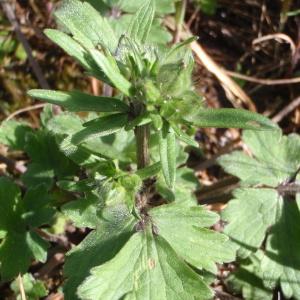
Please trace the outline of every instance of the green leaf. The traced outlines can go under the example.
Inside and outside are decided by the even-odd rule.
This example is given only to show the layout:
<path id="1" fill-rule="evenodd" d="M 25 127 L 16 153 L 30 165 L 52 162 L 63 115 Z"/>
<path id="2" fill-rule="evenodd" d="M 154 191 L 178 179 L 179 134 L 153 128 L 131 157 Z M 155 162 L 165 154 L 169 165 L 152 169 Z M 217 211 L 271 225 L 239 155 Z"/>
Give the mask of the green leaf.
<path id="1" fill-rule="evenodd" d="M 181 99 L 181 97 L 186 91 L 190 91 L 192 88 L 192 82 L 191 77 L 194 65 L 194 61 L 189 48 L 184 51 L 186 57 L 181 58 L 177 61 L 168 63 L 164 63 L 159 69 L 156 80 L 157 84 L 160 88 L 161 93 L 165 99 L 169 99 L 174 96 L 177 99 Z M 188 104 L 185 101 L 184 104 Z M 195 107 L 192 108 L 195 109 Z"/>
<path id="2" fill-rule="evenodd" d="M 49 189 L 53 185 L 55 177 L 59 179 L 63 179 L 73 175 L 77 172 L 77 167 L 73 163 L 73 162 L 66 157 L 59 149 L 56 143 L 55 137 L 46 131 L 41 130 L 34 133 L 27 134 L 27 140 L 26 144 L 25 151 L 30 157 L 30 162 L 28 165 L 26 173 L 21 177 L 27 187 L 34 186 L 41 184 L 45 184 Z"/>
<path id="3" fill-rule="evenodd" d="M 107 53 L 108 57 L 107 58 L 104 54 L 97 50 L 91 50 L 90 53 L 93 58 L 97 64 L 112 83 L 112 84 L 124 94 L 129 97 L 131 93 L 130 91 L 132 87 L 131 83 L 122 75 L 120 71 L 114 58 Z"/>
<path id="4" fill-rule="evenodd" d="M 300 200 L 298 195 L 297 201 L 290 201 L 286 199 L 279 198 L 276 211 L 276 224 L 271 229 L 270 234 L 266 242 L 266 247 L 264 255 L 261 261 L 261 275 L 265 286 L 271 289 L 275 289 L 279 281 L 283 293 L 286 298 L 291 298 L 300 299 L 300 259 L 298 250 L 300 246 Z"/>
<path id="5" fill-rule="evenodd" d="M 0 130 L 0 144 L 3 144 L 7 146 L 12 150 L 24 150 L 26 142 L 26 136 L 27 134 L 32 132 L 33 130 L 24 122 L 17 121 L 13 120 L 8 120 L 10 121 L 5 121 L 1 123 Z"/>
<path id="6" fill-rule="evenodd" d="M 60 142 L 60 150 L 68 157 L 79 165 L 90 167 L 95 165 L 107 158 L 113 160 L 117 160 L 121 162 L 130 163 L 136 161 L 136 152 L 134 135 L 132 131 L 129 132 L 122 129 L 118 132 L 111 135 L 102 137 L 98 139 L 91 139 L 80 145 L 75 145 L 71 143 L 72 135 L 68 136 Z M 68 131 L 72 134 L 84 128 L 81 123 L 80 118 L 73 116 L 61 115 L 54 118 L 53 126 L 55 130 L 59 131 L 62 136 L 64 134 L 63 129 L 66 128 L 65 134 L 68 132 L 67 125 L 69 124 L 73 126 L 73 129 Z M 64 125 L 59 122 L 63 121 Z"/>
<path id="7" fill-rule="evenodd" d="M 296 197 L 299 198 L 295 201 L 279 198 L 274 209 L 276 216 L 276 222 L 269 230 L 269 234 L 266 239 L 264 249 L 258 251 L 250 257 L 253 262 L 250 266 L 252 269 L 252 277 L 255 276 L 256 282 L 260 283 L 260 290 L 254 290 L 255 286 L 250 289 L 249 285 L 245 285 L 246 291 L 251 290 L 255 292 L 260 292 L 261 289 L 268 291 L 273 291 L 280 286 L 285 298 L 290 299 L 290 298 L 299 299 L 300 297 L 300 273 L 299 269 L 300 265 L 300 261 L 298 251 L 300 245 L 300 241 L 299 237 L 300 231 L 299 221 L 300 217 L 299 204 L 300 206 L 299 196 Z"/>
<path id="8" fill-rule="evenodd" d="M 159 114 L 150 114 L 150 117 L 153 123 L 154 128 L 159 131 L 162 129 L 163 125 L 163 120 Z"/>
<path id="9" fill-rule="evenodd" d="M 102 17 L 90 4 L 86 2 L 82 2 L 78 0 L 65 0 L 62 4 L 58 11 L 56 11 L 55 15 L 58 21 L 68 29 L 71 33 L 74 39 L 78 41 L 83 47 L 90 49 L 95 48 L 99 44 L 104 47 L 109 49 L 112 53 L 115 51 L 118 42 L 112 29 L 109 24 L 107 19 Z"/>
<path id="10" fill-rule="evenodd" d="M 198 111 L 196 115 L 191 118 L 186 118 L 186 120 L 192 123 L 197 126 L 204 128 L 210 127 L 225 128 L 237 128 L 257 130 L 272 130 L 279 128 L 267 118 L 259 114 L 244 110 L 238 109 L 222 108 L 224 109 L 203 109 Z"/>
<path id="11" fill-rule="evenodd" d="M 47 194 L 47 190 L 45 185 L 40 185 L 30 189 L 28 189 L 23 199 L 23 209 L 27 212 L 22 214 L 22 218 L 24 219 L 26 223 L 32 227 L 38 227 L 47 224 L 51 219 L 55 212 L 55 209 L 49 206 L 51 202 L 51 197 Z"/>
<path id="12" fill-rule="evenodd" d="M 181 42 L 176 44 L 172 46 L 170 50 L 167 52 L 165 60 L 166 59 L 175 55 L 185 47 L 190 45 L 190 44 L 198 39 L 198 37 L 191 37 Z"/>
<path id="13" fill-rule="evenodd" d="M 239 189 L 234 192 L 234 199 L 230 201 L 228 205 L 222 213 L 222 219 L 229 223 L 225 228 L 224 233 L 228 235 L 234 243 L 238 253 L 239 257 L 244 258 L 248 257 L 252 253 L 258 250 L 265 238 L 265 236 L 269 227 L 274 224 L 275 218 L 278 195 L 276 191 L 271 189 L 249 189 Z"/>
<path id="14" fill-rule="evenodd" d="M 128 118 L 127 114 L 112 114 L 114 115 L 105 116 L 95 120 L 92 121 L 94 122 L 84 129 L 74 134 L 71 140 L 74 144 L 79 144 L 87 140 L 94 138 L 101 137 L 113 134 L 114 133 L 121 130 L 125 125 L 127 122 Z"/>
<path id="15" fill-rule="evenodd" d="M 153 0 L 147 0 L 144 5 L 140 7 L 140 8 L 134 16 L 129 26 L 127 33 L 133 40 L 141 42 L 143 44 L 146 42 L 154 19 L 155 9 L 155 4 Z"/>
<path id="16" fill-rule="evenodd" d="M 136 13 L 137 10 L 143 5 L 145 1 L 143 0 L 128 0 L 124 1 L 114 0 L 103 0 L 105 3 L 111 7 L 113 6 L 117 7 L 126 12 L 132 13 Z M 155 5 L 157 13 L 162 14 L 169 14 L 174 12 L 174 5 L 173 1 L 167 0 L 155 0 L 156 5 Z"/>
<path id="17" fill-rule="evenodd" d="M 208 287 L 199 276 L 183 262 L 165 240 L 159 236 L 153 237 L 151 233 L 135 233 L 121 250 L 113 259 L 98 267 L 92 269 L 91 274 L 81 286 L 78 291 L 81 298 L 88 300 L 96 300 L 104 299 L 117 300 L 125 298 L 129 300 L 134 299 L 164 300 L 175 299 L 210 299 L 213 295 Z M 118 288 L 111 288 L 115 286 Z"/>
<path id="18" fill-rule="evenodd" d="M 176 175 L 176 142 L 175 135 L 173 131 L 166 122 L 162 129 L 159 133 L 159 147 L 162 169 L 166 183 L 167 183 L 168 187 L 172 189 L 174 187 Z"/>
<path id="19" fill-rule="evenodd" d="M 146 2 L 143 0 L 128 0 L 124 1 L 114 0 L 103 0 L 108 6 L 113 7 L 117 7 L 121 10 L 125 12 L 132 13 L 136 13 L 136 11 Z M 174 1 L 166 0 L 155 0 L 156 6 L 155 4 L 157 14 L 169 14 L 174 13 L 175 10 L 174 5 Z"/>
<path id="20" fill-rule="evenodd" d="M 143 184 L 142 180 L 138 175 L 134 174 L 128 174 L 130 175 L 121 176 L 118 181 L 125 190 L 124 193 L 124 198 L 129 211 L 133 211 L 136 200 L 136 196 L 138 192 L 142 189 Z"/>
<path id="21" fill-rule="evenodd" d="M 196 200 L 194 192 L 199 186 L 199 181 L 192 170 L 188 168 L 178 168 L 176 174 L 176 184 L 173 190 L 169 189 L 166 184 L 164 178 L 159 174 L 156 185 L 157 190 L 161 195 L 164 199 L 170 202 L 174 201 L 179 202 L 183 202 L 189 205 L 196 205 Z"/>
<path id="22" fill-rule="evenodd" d="M 229 262 L 234 260 L 234 251 L 226 243 L 228 239 L 225 235 L 220 234 L 203 227 L 209 227 L 215 224 L 219 219 L 218 215 L 205 209 L 200 206 L 189 207 L 186 203 L 175 202 L 175 203 L 160 206 L 149 211 L 151 217 L 158 233 L 161 236 L 172 246 L 174 250 L 190 264 L 199 269 L 203 268 L 208 271 L 213 273 L 217 273 L 217 268 L 216 263 Z"/>
<path id="23" fill-rule="evenodd" d="M 171 41 L 172 39 L 172 35 L 168 32 L 166 28 L 162 26 L 162 20 L 160 19 L 155 18 L 153 21 L 147 40 L 147 44 L 153 44 L 164 45 Z M 128 28 L 134 17 L 134 15 L 128 14 L 123 14 L 120 18 L 116 19 L 112 19 L 111 18 L 110 23 L 114 30 L 117 37 L 121 38 L 121 36 L 125 33 L 127 28 Z M 140 4 L 143 5 L 143 3 Z"/>
<path id="24" fill-rule="evenodd" d="M 49 206 L 49 199 L 45 187 L 41 186 L 28 190 L 23 200 L 21 198 L 21 191 L 12 181 L 4 177 L 0 178 L 0 204 L 1 208 L 0 215 L 0 232 L 2 233 L 0 247 L 0 272 L 2 280 L 9 280 L 21 273 L 26 272 L 33 258 L 42 262 L 46 262 L 48 243 L 35 233 L 35 227 L 49 222 L 53 214 L 53 210 Z"/>
<path id="25" fill-rule="evenodd" d="M 177 138 L 188 145 L 192 146 L 193 147 L 197 147 L 198 149 L 198 143 L 192 138 L 184 132 L 177 126 L 173 123 L 170 123 L 175 133 Z"/>
<path id="26" fill-rule="evenodd" d="M 95 64 L 92 59 L 88 59 L 88 51 L 71 37 L 69 35 L 58 30 L 52 29 L 46 29 L 44 32 L 47 37 L 63 49 L 66 53 L 72 57 L 77 61 L 86 69 L 92 72 L 94 68 L 93 67 Z"/>
<path id="27" fill-rule="evenodd" d="M 77 246 L 70 251 L 67 255 L 66 261 L 64 269 L 64 273 L 67 279 L 64 289 L 64 295 L 66 300 L 79 300 L 77 293 L 77 287 L 84 282 L 92 268 L 112 259 L 119 251 L 127 241 L 132 234 L 133 228 L 134 226 L 133 219 L 124 205 L 118 205 L 111 208 L 94 224 L 98 228 L 92 232 Z"/>
<path id="28" fill-rule="evenodd" d="M 105 15 L 109 10 L 108 2 L 107 5 L 105 2 L 107 1 L 103 0 L 87 0 L 86 2 L 90 3 L 95 9 L 101 13 L 101 15 Z"/>
<path id="29" fill-rule="evenodd" d="M 241 153 L 235 153 L 232 157 L 228 156 L 221 160 L 228 170 L 240 177 L 243 185 L 252 186 L 252 188 L 236 191 L 236 199 L 231 201 L 221 216 L 228 223 L 223 231 L 228 234 L 238 251 L 238 256 L 243 258 L 251 257 L 255 254 L 258 260 L 257 267 L 255 273 L 262 281 L 265 288 L 269 290 L 274 290 L 280 286 L 285 298 L 300 298 L 300 260 L 297 250 L 300 246 L 300 212 L 299 187 L 298 180 L 300 139 L 298 135 L 282 136 L 280 131 L 259 131 L 245 131 L 243 138 L 251 150 L 253 156 L 249 158 Z M 238 169 L 236 165 L 230 165 L 228 161 L 234 159 L 238 154 L 242 163 Z M 256 178 L 250 178 L 246 171 Z M 264 187 L 257 186 L 258 183 Z"/>
<path id="30" fill-rule="evenodd" d="M 53 107 L 54 106 L 50 104 L 46 104 L 43 109 L 41 113 L 40 114 L 40 119 L 41 125 L 43 128 L 47 128 L 49 122 L 54 116 Z"/>
<path id="31" fill-rule="evenodd" d="M 103 159 L 91 153 L 91 151 L 80 146 L 76 146 L 71 143 L 72 134 L 79 131 L 83 129 L 82 120 L 77 115 L 68 113 L 61 113 L 51 119 L 47 125 L 48 130 L 55 135 L 58 142 L 59 149 L 71 160 L 80 166 L 89 167 L 99 163 Z"/>
<path id="32" fill-rule="evenodd" d="M 243 139 L 252 152 L 253 156 L 251 157 L 240 151 L 237 151 L 227 155 L 222 156 L 218 161 L 228 173 L 230 173 L 240 178 L 244 185 L 253 185 L 260 184 L 275 187 L 287 180 L 295 174 L 300 164 L 300 158 L 298 154 L 300 151 L 300 136 L 293 134 L 283 137 L 281 131 L 277 130 L 272 132 L 266 131 L 245 131 L 243 134 Z"/>
<path id="33" fill-rule="evenodd" d="M 197 0 L 198 4 L 203 12 L 208 15 L 214 15 L 216 12 L 217 8 L 218 0 Z"/>
<path id="34" fill-rule="evenodd" d="M 160 172 L 161 168 L 161 164 L 160 161 L 142 169 L 137 170 L 135 174 L 139 176 L 142 180 L 152 177 L 156 175 Z"/>
<path id="35" fill-rule="evenodd" d="M 128 131 L 133 130 L 136 126 L 140 126 L 145 125 L 151 123 L 152 120 L 151 119 L 148 112 L 147 112 L 144 114 L 140 115 L 132 120 L 129 120 L 129 121 L 125 127 L 125 130 Z"/>
<path id="36" fill-rule="evenodd" d="M 38 300 L 48 295 L 48 292 L 44 284 L 41 280 L 35 280 L 35 279 L 30 273 L 26 273 L 22 278 L 23 285 L 26 296 L 28 300 Z M 21 295 L 20 286 L 17 278 L 10 286 L 13 291 L 14 291 L 16 298 L 16 300 L 22 300 Z"/>
<path id="37" fill-rule="evenodd" d="M 136 174 L 128 174 L 130 175 L 121 176 L 119 180 L 120 184 L 125 188 L 128 193 L 132 193 L 135 196 L 138 191 L 142 188 L 142 179 Z"/>
<path id="38" fill-rule="evenodd" d="M 97 185 L 96 181 L 93 179 L 82 179 L 84 180 L 76 181 L 71 181 L 65 180 L 59 181 L 56 183 L 59 188 L 70 192 L 88 192 L 94 189 Z"/>
<path id="39" fill-rule="evenodd" d="M 83 111 L 106 112 L 126 112 L 130 109 L 125 103 L 118 99 L 109 97 L 104 97 L 94 96 L 79 92 L 75 91 L 71 92 L 65 92 L 46 90 L 29 90 L 28 95 L 34 98 L 45 101 L 49 103 L 59 105 L 71 111 L 78 112 Z"/>
<path id="40" fill-rule="evenodd" d="M 234 294 L 242 294 L 245 300 L 273 300 L 273 290 L 264 287 L 262 279 L 258 276 L 259 270 L 259 258 L 253 255 L 250 260 L 245 261 L 240 265 L 238 270 L 230 274 L 226 281 L 227 288 Z"/>
<path id="41" fill-rule="evenodd" d="M 90 192 L 86 197 L 72 201 L 66 204 L 62 208 L 62 212 L 67 216 L 73 221 L 75 226 L 81 228 L 90 228 L 94 229 L 97 224 L 99 218 L 97 214 L 97 203 L 99 202 L 99 198 L 95 195 Z"/>

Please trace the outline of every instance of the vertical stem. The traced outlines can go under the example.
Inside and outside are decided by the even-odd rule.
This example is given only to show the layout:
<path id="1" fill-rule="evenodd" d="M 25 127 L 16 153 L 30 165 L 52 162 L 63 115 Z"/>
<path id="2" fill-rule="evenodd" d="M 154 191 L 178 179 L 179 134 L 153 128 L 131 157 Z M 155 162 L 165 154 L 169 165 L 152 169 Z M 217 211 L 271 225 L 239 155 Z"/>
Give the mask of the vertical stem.
<path id="1" fill-rule="evenodd" d="M 149 154 L 149 140 L 150 130 L 149 125 L 142 125 L 144 126 L 140 126 L 136 127 L 135 131 L 136 141 L 136 147 L 137 161 L 138 169 L 140 169 L 144 168 L 149 165 L 149 159 L 150 161 Z"/>
<path id="2" fill-rule="evenodd" d="M 150 161 L 149 150 L 149 143 L 150 129 L 149 125 L 142 125 L 144 126 L 139 126 L 135 128 L 136 144 L 137 166 L 139 170 L 148 166 Z M 142 210 L 147 206 L 148 200 L 148 187 L 147 180 L 144 180 L 142 189 L 137 196 L 137 206 L 140 211 L 144 211 Z"/>

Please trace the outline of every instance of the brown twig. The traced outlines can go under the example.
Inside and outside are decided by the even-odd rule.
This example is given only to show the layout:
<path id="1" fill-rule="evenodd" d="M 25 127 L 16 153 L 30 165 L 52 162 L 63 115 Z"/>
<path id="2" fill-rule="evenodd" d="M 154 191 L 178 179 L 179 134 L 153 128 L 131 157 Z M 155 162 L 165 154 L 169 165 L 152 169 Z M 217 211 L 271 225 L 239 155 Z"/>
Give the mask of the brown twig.
<path id="1" fill-rule="evenodd" d="M 279 42 L 283 41 L 290 44 L 292 55 L 294 55 L 296 51 L 296 47 L 294 42 L 293 41 L 288 35 L 281 33 L 276 33 L 274 34 L 270 34 L 263 36 L 260 37 L 253 40 L 252 45 L 256 45 L 262 42 L 264 42 L 272 39 Z"/>
<path id="2" fill-rule="evenodd" d="M 225 70 L 226 74 L 230 75 L 230 76 L 244 80 L 251 82 L 256 83 L 263 85 L 280 85 L 295 84 L 300 83 L 300 77 L 291 78 L 283 79 L 265 79 L 248 76 L 238 73 Z"/>
<path id="3" fill-rule="evenodd" d="M 31 106 L 21 109 L 18 110 L 8 116 L 4 121 L 6 121 L 10 120 L 18 115 L 23 113 L 26 112 L 42 108 L 47 104 L 43 103 L 41 104 L 39 104 Z"/>
<path id="4" fill-rule="evenodd" d="M 232 199 L 231 192 L 239 186 L 239 182 L 238 178 L 232 176 L 227 178 L 219 180 L 219 181 L 212 185 L 203 187 L 200 190 L 196 191 L 197 198 L 200 204 L 205 204 L 226 203 L 231 199 Z"/>
<path id="5" fill-rule="evenodd" d="M 0 0 L 3 10 L 5 14 L 12 26 L 16 34 L 17 38 L 23 46 L 28 58 L 29 62 L 30 65 L 38 81 L 40 86 L 41 87 L 45 89 L 49 89 L 49 85 L 43 74 L 43 73 L 38 63 L 33 56 L 32 51 L 32 49 L 29 44 L 27 40 L 23 34 L 21 30 L 18 22 L 15 15 L 14 10 L 11 3 L 10 3 L 6 0 Z"/>
<path id="6" fill-rule="evenodd" d="M 53 235 L 46 232 L 38 228 L 35 228 L 34 231 L 40 236 L 50 242 L 52 242 L 56 243 L 60 246 L 65 249 L 69 249 L 70 248 L 70 244 L 68 240 L 65 236 L 61 235 Z"/>
<path id="7" fill-rule="evenodd" d="M 22 164 L 18 163 L 20 162 L 16 162 L 13 160 L 8 158 L 1 154 L 0 155 L 0 162 L 4 163 L 11 172 L 16 171 L 21 174 L 23 174 L 25 173 L 27 168 Z"/>
<path id="8" fill-rule="evenodd" d="M 35 274 L 35 276 L 42 279 L 43 278 L 47 276 L 58 266 L 64 263 L 65 255 L 65 254 L 61 252 L 57 252 L 59 253 L 56 253 L 48 260 L 46 264 L 44 264 L 40 270 Z"/>
<path id="9" fill-rule="evenodd" d="M 272 119 L 273 122 L 277 123 L 279 122 L 286 116 L 299 106 L 300 106 L 300 97 L 298 97 L 288 104 L 285 108 L 275 115 Z"/>
<path id="10" fill-rule="evenodd" d="M 240 86 L 229 77 L 224 69 L 219 66 L 206 52 L 200 44 L 194 41 L 191 45 L 192 49 L 196 55 L 207 69 L 217 77 L 225 90 L 226 93 L 231 102 L 236 108 L 240 108 L 242 106 L 241 102 L 247 105 L 251 111 L 256 111 L 256 107 L 250 98 L 240 87 Z"/>

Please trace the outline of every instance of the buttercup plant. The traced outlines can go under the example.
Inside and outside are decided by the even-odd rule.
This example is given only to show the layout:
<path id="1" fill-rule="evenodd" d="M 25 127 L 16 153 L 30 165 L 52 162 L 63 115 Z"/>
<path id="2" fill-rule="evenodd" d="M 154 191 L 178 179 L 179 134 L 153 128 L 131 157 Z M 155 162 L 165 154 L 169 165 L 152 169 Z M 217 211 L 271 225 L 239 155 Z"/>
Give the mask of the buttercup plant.
<path id="1" fill-rule="evenodd" d="M 146 1 L 132 18 L 128 28 L 118 37 L 107 20 L 89 3 L 76 0 L 66 0 L 56 13 L 56 18 L 64 31 L 49 29 L 45 31 L 46 35 L 82 65 L 88 75 L 92 76 L 113 87 L 115 92 L 113 97 L 93 96 L 76 91 L 68 92 L 45 90 L 29 90 L 29 96 L 63 107 L 67 111 L 55 116 L 46 108 L 42 117 L 44 127 L 40 133 L 47 141 L 52 140 L 59 151 L 57 157 L 64 156 L 68 166 L 64 173 L 54 162 L 46 166 L 49 172 L 42 178 L 50 178 L 45 187 L 50 193 L 55 180 L 56 187 L 68 192 L 76 192 L 76 199 L 62 206 L 63 213 L 71 219 L 77 227 L 93 229 L 86 238 L 68 253 L 65 265 L 66 282 L 64 288 L 65 299 L 103 300 L 138 299 L 142 300 L 210 299 L 214 296 L 206 280 L 206 272 L 217 274 L 217 263 L 234 261 L 234 250 L 226 236 L 208 229 L 218 221 L 218 215 L 197 204 L 192 192 L 198 183 L 192 171 L 182 165 L 187 158 L 182 145 L 199 146 L 188 132 L 198 127 L 232 127 L 257 130 L 274 129 L 274 125 L 265 117 L 248 111 L 236 109 L 207 109 L 193 88 L 192 77 L 194 62 L 189 46 L 195 37 L 169 47 L 149 42 L 148 38 L 155 15 L 155 0 Z M 39 172 L 44 161 L 40 159 L 30 170 L 29 183 L 42 177 Z M 80 118 L 76 112 L 89 112 L 86 118 Z"/>

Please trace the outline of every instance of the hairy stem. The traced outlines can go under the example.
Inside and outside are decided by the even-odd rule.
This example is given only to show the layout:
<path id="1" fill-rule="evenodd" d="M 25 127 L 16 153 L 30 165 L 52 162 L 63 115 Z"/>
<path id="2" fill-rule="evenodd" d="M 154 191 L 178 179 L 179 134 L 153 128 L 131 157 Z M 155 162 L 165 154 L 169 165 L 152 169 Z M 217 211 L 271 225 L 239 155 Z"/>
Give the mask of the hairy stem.
<path id="1" fill-rule="evenodd" d="M 136 145 L 137 161 L 138 169 L 140 169 L 144 168 L 149 165 L 149 138 L 150 132 L 149 125 L 142 125 L 144 126 L 140 126 L 136 127 L 135 131 L 136 141 Z"/>
<path id="2" fill-rule="evenodd" d="M 149 150 L 149 143 L 150 129 L 149 125 L 145 125 L 141 126 L 135 127 L 136 145 L 137 165 L 138 169 L 142 169 L 148 166 L 150 161 Z M 137 207 L 141 210 L 146 207 L 148 200 L 148 187 L 147 180 L 145 180 L 143 184 L 143 188 L 142 189 L 137 197 Z"/>

